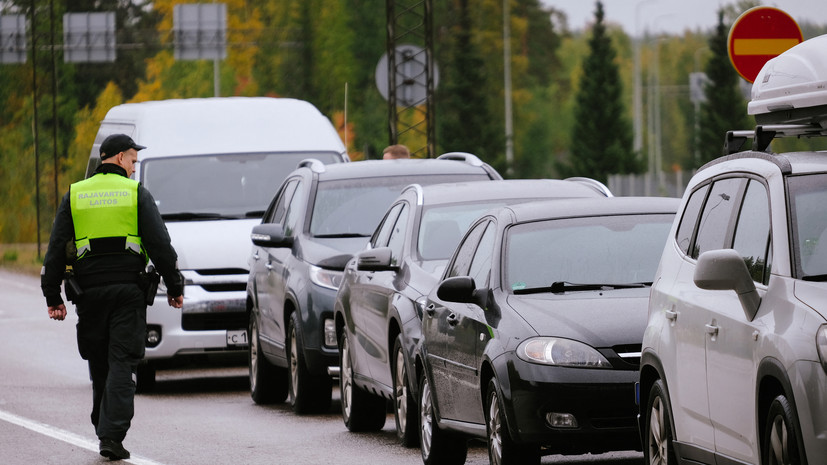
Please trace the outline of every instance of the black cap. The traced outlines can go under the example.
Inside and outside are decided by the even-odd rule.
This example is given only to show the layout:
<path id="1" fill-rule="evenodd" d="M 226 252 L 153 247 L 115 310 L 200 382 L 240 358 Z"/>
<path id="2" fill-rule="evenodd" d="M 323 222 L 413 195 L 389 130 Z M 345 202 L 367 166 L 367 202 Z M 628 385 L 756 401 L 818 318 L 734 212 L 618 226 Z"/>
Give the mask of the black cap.
<path id="1" fill-rule="evenodd" d="M 101 143 L 100 150 L 100 156 L 102 160 L 106 159 L 119 153 L 131 149 L 138 151 L 146 148 L 147 147 L 136 144 L 130 136 L 123 134 L 114 134 L 109 136 Z"/>

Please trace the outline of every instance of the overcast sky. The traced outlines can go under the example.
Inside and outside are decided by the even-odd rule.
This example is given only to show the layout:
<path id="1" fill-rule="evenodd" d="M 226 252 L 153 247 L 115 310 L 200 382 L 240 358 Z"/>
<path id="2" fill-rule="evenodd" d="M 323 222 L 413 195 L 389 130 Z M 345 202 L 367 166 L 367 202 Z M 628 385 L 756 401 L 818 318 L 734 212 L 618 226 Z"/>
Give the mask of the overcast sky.
<path id="1" fill-rule="evenodd" d="M 628 34 L 639 35 L 645 31 L 678 34 L 687 29 L 709 29 L 717 24 L 717 11 L 723 5 L 736 4 L 734 0 L 603 0 L 606 21 L 620 24 Z M 808 21 L 818 24 L 827 24 L 827 0 L 768 0 L 761 3 L 766 6 L 772 6 L 783 10 L 798 22 Z M 596 0 L 541 0 L 541 3 L 563 11 L 567 14 L 570 29 L 581 29 L 593 22 Z"/>

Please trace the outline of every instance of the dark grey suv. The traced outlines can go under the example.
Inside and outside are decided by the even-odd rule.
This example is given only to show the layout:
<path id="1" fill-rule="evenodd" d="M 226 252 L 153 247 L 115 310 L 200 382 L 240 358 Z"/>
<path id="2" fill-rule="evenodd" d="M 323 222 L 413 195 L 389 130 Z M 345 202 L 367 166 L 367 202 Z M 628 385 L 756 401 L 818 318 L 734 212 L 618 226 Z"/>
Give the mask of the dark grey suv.
<path id="1" fill-rule="evenodd" d="M 338 372 L 338 350 L 333 317 L 333 304 L 345 265 L 355 252 L 363 248 L 388 207 L 404 186 L 414 183 L 424 184 L 481 180 L 502 179 L 497 172 L 474 156 L 453 154 L 434 159 L 379 161 L 367 161 L 328 166 L 314 160 L 306 160 L 284 181 L 265 214 L 261 224 L 253 228 L 247 296 L 247 306 L 250 338 L 249 357 L 251 395 L 256 403 L 282 402 L 289 397 L 295 413 L 327 411 L 330 405 L 333 378 Z"/>

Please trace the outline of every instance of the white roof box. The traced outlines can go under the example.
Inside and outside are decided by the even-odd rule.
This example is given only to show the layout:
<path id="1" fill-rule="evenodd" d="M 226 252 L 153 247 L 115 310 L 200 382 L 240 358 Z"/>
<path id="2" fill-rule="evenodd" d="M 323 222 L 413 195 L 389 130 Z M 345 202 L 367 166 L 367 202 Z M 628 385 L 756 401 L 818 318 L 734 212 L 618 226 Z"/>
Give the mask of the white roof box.
<path id="1" fill-rule="evenodd" d="M 748 105 L 748 114 L 754 115 L 758 124 L 815 124 L 827 125 L 827 35 L 822 35 L 805 41 L 793 47 L 767 62 L 758 74 L 752 87 L 751 100 Z"/>

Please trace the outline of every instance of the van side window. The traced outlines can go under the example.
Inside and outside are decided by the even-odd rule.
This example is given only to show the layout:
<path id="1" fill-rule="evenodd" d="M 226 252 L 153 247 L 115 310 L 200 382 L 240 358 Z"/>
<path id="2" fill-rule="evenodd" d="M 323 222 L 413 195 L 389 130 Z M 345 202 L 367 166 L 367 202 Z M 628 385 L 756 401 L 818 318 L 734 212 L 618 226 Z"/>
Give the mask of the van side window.
<path id="1" fill-rule="evenodd" d="M 764 185 L 755 180 L 751 180 L 748 185 L 739 216 L 734 238 L 733 247 L 744 259 L 754 281 L 767 284 L 769 276 L 769 249 L 771 242 L 770 217 L 767 191 Z"/>
<path id="2" fill-rule="evenodd" d="M 683 216 L 677 230 L 676 239 L 677 245 L 684 254 L 688 254 L 692 238 L 697 224 L 700 211 L 709 189 L 709 183 L 692 193 L 686 205 Z"/>
<path id="3" fill-rule="evenodd" d="M 715 181 L 700 218 L 697 236 L 692 252 L 691 257 L 696 259 L 703 252 L 720 249 L 728 247 L 725 241 L 733 223 L 735 213 L 739 199 L 739 192 L 745 182 L 744 178 L 730 178 Z"/>

